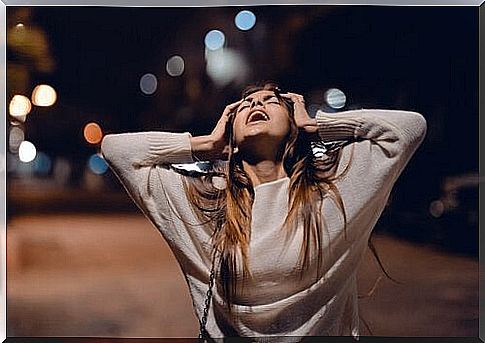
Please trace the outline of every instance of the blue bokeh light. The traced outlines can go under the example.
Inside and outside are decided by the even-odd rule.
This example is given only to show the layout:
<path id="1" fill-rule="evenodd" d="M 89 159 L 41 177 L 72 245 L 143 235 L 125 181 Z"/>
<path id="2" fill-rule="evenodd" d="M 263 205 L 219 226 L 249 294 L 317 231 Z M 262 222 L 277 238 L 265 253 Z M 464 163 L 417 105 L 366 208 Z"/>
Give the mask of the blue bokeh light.
<path id="1" fill-rule="evenodd" d="M 327 103 L 330 107 L 335 109 L 339 109 L 343 108 L 346 104 L 346 96 L 344 92 L 339 89 L 335 88 L 328 89 L 324 96 Z"/>
<path id="2" fill-rule="evenodd" d="M 225 38 L 224 33 L 218 30 L 211 30 L 206 34 L 204 42 L 207 49 L 212 50 L 217 50 L 223 47 L 223 46 L 225 42 Z"/>
<path id="3" fill-rule="evenodd" d="M 238 13 L 235 18 L 235 23 L 237 27 L 241 30 L 245 31 L 249 30 L 253 28 L 256 22 L 256 17 L 253 12 L 247 10 L 243 10 Z"/>
<path id="4" fill-rule="evenodd" d="M 48 174 L 51 169 L 52 165 L 52 162 L 49 156 L 42 152 L 38 152 L 35 159 L 34 158 L 33 165 L 34 171 L 40 174 Z"/>
<path id="5" fill-rule="evenodd" d="M 107 163 L 106 162 L 102 157 L 97 154 L 94 154 L 90 156 L 88 165 L 89 165 L 90 170 L 94 173 L 99 175 L 103 174 L 107 171 L 108 167 Z"/>

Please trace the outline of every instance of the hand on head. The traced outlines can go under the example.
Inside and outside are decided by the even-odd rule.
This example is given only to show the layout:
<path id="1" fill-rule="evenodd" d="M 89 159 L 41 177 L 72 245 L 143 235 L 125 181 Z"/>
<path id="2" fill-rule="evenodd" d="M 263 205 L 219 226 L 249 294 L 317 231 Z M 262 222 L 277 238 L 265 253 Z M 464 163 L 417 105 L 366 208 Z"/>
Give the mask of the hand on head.
<path id="1" fill-rule="evenodd" d="M 294 116 L 295 121 L 298 128 L 305 130 L 310 126 L 314 126 L 314 119 L 311 118 L 306 110 L 304 97 L 302 95 L 295 93 L 288 92 L 286 93 L 281 93 L 281 97 L 288 99 L 293 102 Z"/>
<path id="2" fill-rule="evenodd" d="M 284 123 L 285 111 L 284 107 L 278 108 L 278 104 L 264 93 L 272 92 L 268 90 L 262 90 L 247 96 L 254 100 L 258 97 L 261 108 L 260 109 L 266 113 L 268 121 L 265 123 L 259 122 L 258 125 L 249 125 L 245 119 L 250 116 L 251 109 L 246 109 L 239 113 L 235 121 L 231 120 L 231 116 L 235 116 L 238 109 L 243 102 L 248 102 L 247 97 L 239 100 L 226 106 L 214 129 L 208 137 L 211 143 L 212 156 L 222 159 L 227 159 L 230 151 L 229 123 L 233 125 L 234 133 L 238 145 L 244 141 L 245 147 L 248 143 L 247 139 L 258 136 L 258 143 L 251 142 L 250 145 L 257 144 L 260 148 L 264 148 L 261 143 L 260 139 L 265 139 L 265 143 L 271 136 L 276 138 L 285 136 L 288 129 L 287 124 Z M 309 133 L 314 133 L 316 127 L 315 120 L 309 116 L 305 106 L 305 101 L 303 96 L 299 94 L 290 92 L 284 93 L 278 93 L 281 97 L 288 100 L 293 104 L 294 118 L 296 124 L 298 128 Z"/>
<path id="3" fill-rule="evenodd" d="M 222 159 L 226 159 L 229 151 L 229 139 L 227 129 L 227 125 L 230 121 L 230 116 L 233 115 L 242 101 L 242 99 L 226 106 L 214 129 L 213 130 L 210 135 L 214 150 L 216 155 L 220 155 Z"/>

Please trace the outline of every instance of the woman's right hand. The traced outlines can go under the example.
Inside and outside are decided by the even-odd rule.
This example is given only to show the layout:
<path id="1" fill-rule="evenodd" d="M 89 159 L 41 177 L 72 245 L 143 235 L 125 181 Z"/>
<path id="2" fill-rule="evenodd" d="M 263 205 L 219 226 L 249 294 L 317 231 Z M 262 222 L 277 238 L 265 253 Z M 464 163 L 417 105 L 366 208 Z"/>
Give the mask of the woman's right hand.
<path id="1" fill-rule="evenodd" d="M 227 159 L 229 148 L 229 144 L 226 130 L 226 126 L 229 120 L 231 114 L 235 112 L 241 103 L 243 99 L 226 106 L 222 114 L 212 132 L 206 136 L 192 137 L 191 142 L 193 155 L 198 159 L 202 160 Z"/>

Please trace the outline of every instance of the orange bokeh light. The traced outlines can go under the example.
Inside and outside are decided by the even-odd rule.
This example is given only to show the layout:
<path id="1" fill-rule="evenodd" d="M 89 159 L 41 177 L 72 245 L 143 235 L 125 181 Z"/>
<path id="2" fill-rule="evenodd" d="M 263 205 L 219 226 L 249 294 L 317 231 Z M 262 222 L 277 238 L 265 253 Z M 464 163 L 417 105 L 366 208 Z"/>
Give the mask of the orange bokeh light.
<path id="1" fill-rule="evenodd" d="M 101 128 L 97 123 L 92 122 L 87 124 L 84 128 L 84 137 L 88 143 L 92 144 L 96 144 L 100 142 L 101 142 L 103 135 Z"/>

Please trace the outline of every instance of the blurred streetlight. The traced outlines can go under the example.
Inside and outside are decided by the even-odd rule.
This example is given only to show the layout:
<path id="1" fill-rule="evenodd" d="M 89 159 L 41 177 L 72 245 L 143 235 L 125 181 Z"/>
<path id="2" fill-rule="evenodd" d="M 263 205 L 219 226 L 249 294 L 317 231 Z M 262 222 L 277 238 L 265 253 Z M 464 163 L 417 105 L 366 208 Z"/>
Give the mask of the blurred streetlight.
<path id="1" fill-rule="evenodd" d="M 429 207 L 429 211 L 432 216 L 436 218 L 440 217 L 444 212 L 445 209 L 444 206 L 443 202 L 440 200 L 436 200 L 431 202 Z"/>
<path id="2" fill-rule="evenodd" d="M 140 88 L 142 92 L 148 95 L 152 94 L 156 91 L 158 82 L 156 76 L 150 73 L 147 73 L 142 76 L 140 80 Z"/>
<path id="3" fill-rule="evenodd" d="M 184 71 L 185 64 L 183 59 L 181 56 L 175 55 L 170 58 L 167 62 L 166 66 L 166 70 L 169 75 L 174 77 L 182 75 Z"/>
<path id="4" fill-rule="evenodd" d="M 89 123 L 85 126 L 83 131 L 84 137 L 87 142 L 91 144 L 96 144 L 100 142 L 103 136 L 103 133 L 101 128 L 97 123 L 93 122 Z"/>
<path id="5" fill-rule="evenodd" d="M 9 112 L 11 116 L 20 119 L 30 113 L 32 107 L 31 104 L 30 100 L 25 96 L 21 95 L 14 95 L 10 102 L 9 107 Z"/>
<path id="6" fill-rule="evenodd" d="M 35 87 L 32 94 L 32 103 L 37 106 L 45 107 L 53 105 L 56 101 L 57 97 L 56 91 L 52 87 L 48 85 L 43 84 Z"/>
<path id="7" fill-rule="evenodd" d="M 336 88 L 332 88 L 328 90 L 327 90 L 325 94 L 325 100 L 330 107 L 335 109 L 339 109 L 344 107 L 346 103 L 346 97 L 343 91 L 340 90 Z"/>
<path id="8" fill-rule="evenodd" d="M 219 49 L 223 47 L 225 42 L 225 37 L 224 33 L 219 30 L 211 30 L 206 34 L 204 42 L 207 49 L 214 51 Z"/>
<path id="9" fill-rule="evenodd" d="M 253 28 L 256 22 L 256 17 L 253 12 L 247 10 L 243 10 L 238 13 L 235 18 L 235 23 L 236 27 L 240 29 L 240 30 L 247 31 Z"/>
<path id="10" fill-rule="evenodd" d="M 36 150 L 35 145 L 28 141 L 24 141 L 20 144 L 19 148 L 18 153 L 20 161 L 26 163 L 30 162 L 34 160 L 36 156 Z"/>
<path id="11" fill-rule="evenodd" d="M 103 174 L 107 171 L 108 167 L 108 166 L 103 157 L 98 154 L 94 154 L 89 157 L 88 165 L 89 167 L 92 172 L 99 175 Z"/>
<path id="12" fill-rule="evenodd" d="M 246 62 L 240 53 L 231 49 L 221 49 L 216 51 L 206 51 L 206 58 L 207 62 L 206 69 L 207 73 L 218 86 L 224 86 L 234 81 L 240 84 L 244 83 L 249 69 Z"/>

